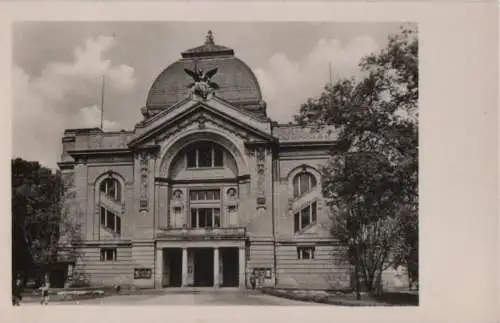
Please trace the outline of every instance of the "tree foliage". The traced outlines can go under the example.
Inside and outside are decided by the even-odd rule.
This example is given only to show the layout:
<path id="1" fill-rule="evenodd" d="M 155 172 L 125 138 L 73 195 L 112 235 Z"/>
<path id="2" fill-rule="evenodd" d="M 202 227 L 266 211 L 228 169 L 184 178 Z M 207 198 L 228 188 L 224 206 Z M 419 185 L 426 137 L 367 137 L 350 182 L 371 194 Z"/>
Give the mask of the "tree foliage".
<path id="1" fill-rule="evenodd" d="M 389 37 L 387 46 L 379 52 L 373 53 L 362 59 L 359 66 L 364 77 L 360 79 L 342 79 L 328 85 L 318 99 L 309 99 L 301 108 L 294 120 L 300 124 L 314 124 L 321 128 L 332 124 L 338 133 L 339 142 L 343 143 L 345 148 L 342 152 L 332 151 L 331 158 L 323 170 L 323 193 L 332 211 L 332 233 L 349 246 L 349 258 L 358 268 L 358 272 L 369 292 L 376 289 L 382 270 L 389 265 L 405 265 L 412 281 L 418 280 L 418 41 L 414 30 L 402 29 L 401 33 Z"/>
<path id="2" fill-rule="evenodd" d="M 64 189 L 60 172 L 53 173 L 50 169 L 43 167 L 37 162 L 17 158 L 12 160 L 11 165 L 12 183 L 11 187 L 12 191 L 12 267 L 13 277 L 19 275 L 24 278 L 46 272 L 52 263 L 57 262 L 60 247 L 61 236 L 70 234 L 78 237 L 78 227 L 70 216 L 69 212 L 64 206 Z"/>

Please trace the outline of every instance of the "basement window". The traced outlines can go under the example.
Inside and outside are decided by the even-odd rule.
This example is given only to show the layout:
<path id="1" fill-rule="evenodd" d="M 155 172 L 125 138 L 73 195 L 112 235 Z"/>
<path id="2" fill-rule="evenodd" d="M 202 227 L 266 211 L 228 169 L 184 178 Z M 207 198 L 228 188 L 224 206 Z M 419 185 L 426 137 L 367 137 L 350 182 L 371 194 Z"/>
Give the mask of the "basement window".
<path id="1" fill-rule="evenodd" d="M 116 248 L 101 248 L 100 251 L 100 260 L 103 261 L 116 261 L 117 259 L 117 252 Z"/>
<path id="2" fill-rule="evenodd" d="M 297 258 L 300 260 L 314 259 L 315 257 L 315 247 L 297 247 Z"/>

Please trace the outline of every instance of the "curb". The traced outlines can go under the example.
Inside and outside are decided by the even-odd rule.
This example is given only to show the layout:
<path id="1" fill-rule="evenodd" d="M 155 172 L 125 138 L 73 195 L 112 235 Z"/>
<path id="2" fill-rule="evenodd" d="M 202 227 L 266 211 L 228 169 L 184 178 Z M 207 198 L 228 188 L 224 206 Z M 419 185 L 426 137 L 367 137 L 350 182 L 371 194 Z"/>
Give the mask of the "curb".
<path id="1" fill-rule="evenodd" d="M 302 296 L 291 294 L 283 293 L 272 290 L 267 289 L 263 289 L 261 293 L 273 296 L 299 301 L 314 303 L 334 305 L 340 306 L 359 307 L 361 306 L 364 307 L 391 306 L 391 304 L 383 303 L 374 301 L 372 302 L 368 301 L 367 303 L 360 303 L 357 301 L 334 299 L 328 296 L 318 296 L 314 297 Z"/>

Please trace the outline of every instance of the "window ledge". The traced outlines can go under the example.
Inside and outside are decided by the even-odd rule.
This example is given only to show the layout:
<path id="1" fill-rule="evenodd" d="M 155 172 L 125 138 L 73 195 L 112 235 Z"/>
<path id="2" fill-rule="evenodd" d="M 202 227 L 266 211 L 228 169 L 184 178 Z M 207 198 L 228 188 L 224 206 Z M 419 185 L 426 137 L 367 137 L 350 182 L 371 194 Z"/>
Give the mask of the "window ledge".
<path id="1" fill-rule="evenodd" d="M 317 222 L 313 222 L 306 226 L 301 229 L 301 230 L 294 232 L 295 235 L 302 234 L 307 234 L 304 232 L 317 224 Z M 316 233 L 309 233 L 310 235 L 314 235 Z"/>
<path id="2" fill-rule="evenodd" d="M 186 170 L 193 170 L 197 171 L 210 170 L 222 170 L 226 168 L 223 166 L 217 166 L 215 167 L 186 167 Z"/>

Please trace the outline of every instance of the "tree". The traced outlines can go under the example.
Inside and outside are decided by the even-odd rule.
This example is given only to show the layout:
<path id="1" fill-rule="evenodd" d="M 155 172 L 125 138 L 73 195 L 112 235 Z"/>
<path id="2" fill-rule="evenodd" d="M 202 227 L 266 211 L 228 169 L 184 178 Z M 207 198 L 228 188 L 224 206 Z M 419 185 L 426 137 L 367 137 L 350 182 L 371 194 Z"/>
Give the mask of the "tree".
<path id="1" fill-rule="evenodd" d="M 28 161 L 18 158 L 11 161 L 12 173 L 12 262 L 13 281 L 17 275 L 24 278 L 43 275 L 48 272 L 51 265 L 58 261 L 58 255 L 61 245 L 61 237 L 71 235 L 75 237 L 79 236 L 79 226 L 74 221 L 65 207 L 64 188 L 60 172 L 54 173 L 49 169 L 41 166 L 38 162 Z"/>
<path id="2" fill-rule="evenodd" d="M 403 264 L 407 267 L 412 280 L 418 279 L 418 41 L 412 29 L 402 29 L 401 33 L 390 36 L 386 47 L 377 53 L 373 53 L 362 59 L 359 65 L 364 76 L 361 80 L 343 79 L 328 85 L 318 99 L 309 99 L 301 108 L 294 120 L 300 124 L 314 124 L 318 127 L 332 126 L 336 129 L 343 151 L 332 150 L 330 159 L 323 171 L 323 193 L 332 211 L 332 234 L 348 246 L 348 256 L 355 269 L 358 298 L 360 277 L 368 292 L 375 292 L 380 282 L 382 271 L 389 266 Z"/>

